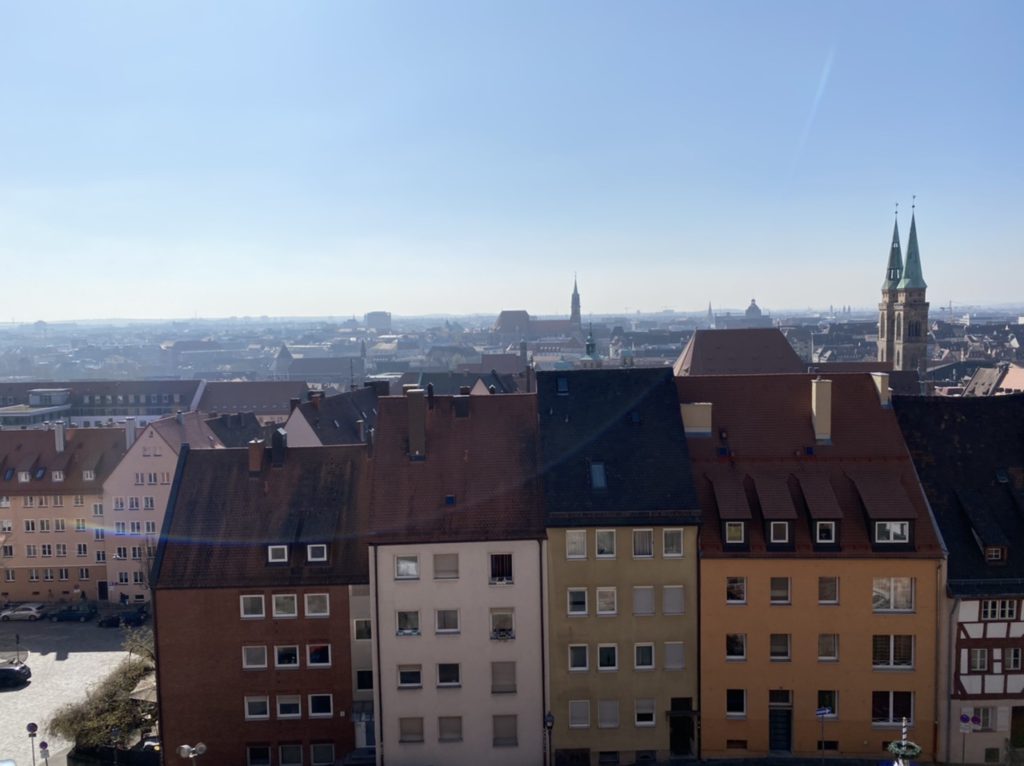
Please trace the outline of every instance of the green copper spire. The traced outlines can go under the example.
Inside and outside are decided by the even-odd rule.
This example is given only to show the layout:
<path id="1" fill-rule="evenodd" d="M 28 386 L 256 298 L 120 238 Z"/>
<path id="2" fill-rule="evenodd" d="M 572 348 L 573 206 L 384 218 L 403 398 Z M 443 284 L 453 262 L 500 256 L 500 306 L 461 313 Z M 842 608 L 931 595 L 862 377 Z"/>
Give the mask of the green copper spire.
<path id="1" fill-rule="evenodd" d="M 898 218 L 894 223 L 893 237 L 886 272 L 886 276 L 882 286 L 882 291 L 895 290 L 902 276 L 903 266 L 901 249 L 898 228 Z"/>
<path id="2" fill-rule="evenodd" d="M 902 277 L 896 287 L 900 290 L 909 289 L 926 289 L 927 286 L 923 278 L 916 232 L 916 225 L 913 213 L 908 243 L 908 250 L 905 267 L 903 271 Z"/>

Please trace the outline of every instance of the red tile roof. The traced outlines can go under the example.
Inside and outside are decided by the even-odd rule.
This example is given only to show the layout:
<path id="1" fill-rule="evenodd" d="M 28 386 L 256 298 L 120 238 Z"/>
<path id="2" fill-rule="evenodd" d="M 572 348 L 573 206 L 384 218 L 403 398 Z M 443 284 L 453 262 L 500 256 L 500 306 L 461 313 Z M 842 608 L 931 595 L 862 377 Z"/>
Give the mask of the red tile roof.
<path id="1" fill-rule="evenodd" d="M 673 366 L 674 373 L 678 376 L 778 373 L 802 373 L 806 371 L 806 366 L 786 339 L 782 332 L 775 328 L 752 328 L 748 329 L 696 330 L 685 348 Z"/>
<path id="2" fill-rule="evenodd" d="M 65 431 L 65 446 L 63 452 L 57 452 L 55 432 L 51 430 L 22 430 L 0 431 L 0 495 L 49 494 L 101 494 L 103 482 L 125 454 L 125 431 L 120 428 L 70 428 Z M 32 471 L 29 482 L 19 482 L 16 472 L 9 481 L 3 481 L 8 468 Z M 64 471 L 64 479 L 60 482 L 53 482 L 53 470 Z M 95 478 L 86 482 L 83 477 L 84 470 L 94 471 Z M 46 469 L 42 478 L 37 478 L 38 469 Z"/>

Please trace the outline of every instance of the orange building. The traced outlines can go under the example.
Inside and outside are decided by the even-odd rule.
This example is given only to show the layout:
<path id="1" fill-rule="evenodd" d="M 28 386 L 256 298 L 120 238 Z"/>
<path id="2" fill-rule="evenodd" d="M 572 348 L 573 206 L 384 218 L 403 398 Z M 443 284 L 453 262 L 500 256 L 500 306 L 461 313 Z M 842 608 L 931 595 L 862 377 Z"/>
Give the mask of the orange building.
<path id="1" fill-rule="evenodd" d="M 795 374 L 677 378 L 694 476 L 704 516 L 701 557 L 701 757 L 752 757 L 779 754 L 808 757 L 820 754 L 885 760 L 887 743 L 898 738 L 905 717 L 911 739 L 923 748 L 921 760 L 930 761 L 935 750 L 937 604 L 945 560 L 920 486 L 891 408 L 886 374 L 835 375 L 831 381 Z"/>

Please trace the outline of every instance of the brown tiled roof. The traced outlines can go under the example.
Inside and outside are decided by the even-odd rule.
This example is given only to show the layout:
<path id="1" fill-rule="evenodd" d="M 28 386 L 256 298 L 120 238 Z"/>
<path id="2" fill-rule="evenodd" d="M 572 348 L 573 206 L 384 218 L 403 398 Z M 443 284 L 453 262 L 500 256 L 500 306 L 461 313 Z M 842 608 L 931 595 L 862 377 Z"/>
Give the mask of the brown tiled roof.
<path id="1" fill-rule="evenodd" d="M 257 415 L 279 414 L 286 415 L 290 412 L 290 400 L 294 398 L 305 399 L 309 389 L 304 381 L 227 381 L 207 383 L 199 403 L 198 410 L 207 413 L 216 414 L 242 412 L 253 412 Z"/>
<path id="2" fill-rule="evenodd" d="M 426 459 L 410 460 L 408 449 L 410 412 L 407 397 L 386 397 L 378 400 L 379 412 L 373 447 L 373 542 L 466 541 L 539 538 L 545 535 L 538 477 L 537 410 L 535 395 L 513 394 L 502 396 L 434 397 L 433 407 L 426 407 Z"/>
<path id="3" fill-rule="evenodd" d="M 678 376 L 776 373 L 805 373 L 806 366 L 786 339 L 782 332 L 775 328 L 750 328 L 751 329 L 696 330 L 685 348 L 673 366 L 674 374 Z"/>
<path id="4" fill-rule="evenodd" d="M 179 451 L 181 445 L 185 443 L 196 449 L 215 448 L 224 446 L 206 424 L 203 416 L 196 412 L 187 412 L 177 416 L 169 416 L 153 421 L 150 425 L 168 444 L 175 452 Z"/>
<path id="5" fill-rule="evenodd" d="M 369 474 L 366 446 L 287 448 L 281 467 L 272 467 L 269 447 L 259 474 L 249 476 L 249 449 L 182 450 L 158 553 L 154 576 L 157 588 L 259 587 L 364 583 L 368 581 L 365 535 L 368 518 Z M 305 563 L 306 544 L 315 542 L 329 543 L 329 560 L 326 564 Z M 267 545 L 289 544 L 290 561 L 282 565 L 267 564 Z"/>
<path id="6" fill-rule="evenodd" d="M 883 407 L 870 374 L 832 375 L 831 444 L 817 444 L 811 414 L 811 382 L 816 375 L 696 376 L 675 378 L 681 402 L 710 402 L 712 406 L 712 437 L 689 438 L 689 448 L 705 520 L 702 544 L 704 556 L 737 555 L 732 551 L 723 553 L 720 520 L 749 518 L 749 555 L 766 555 L 764 520 L 796 517 L 793 552 L 772 551 L 769 555 L 837 555 L 842 556 L 895 555 L 872 550 L 869 524 L 876 519 L 915 519 L 915 551 L 899 552 L 899 556 L 940 557 L 941 549 L 893 410 Z M 815 552 L 811 537 L 811 519 L 840 519 L 841 552 Z"/>
<path id="7" fill-rule="evenodd" d="M 101 494 L 103 482 L 125 453 L 125 431 L 120 428 L 68 428 L 65 433 L 65 450 L 61 453 L 57 453 L 55 432 L 51 430 L 22 430 L 0 431 L 0 495 L 51 494 Z M 29 482 L 19 482 L 16 471 L 30 469 L 32 473 Z M 51 475 L 54 470 L 64 471 L 64 481 L 54 482 Z M 95 478 L 89 482 L 83 479 L 83 470 L 94 470 Z M 9 480 L 4 481 L 8 468 L 14 468 L 16 473 Z M 37 478 L 38 469 L 46 469 L 42 478 Z"/>
<path id="8" fill-rule="evenodd" d="M 227 413 L 205 420 L 205 424 L 216 438 L 217 443 L 210 446 L 222 446 L 232 448 L 244 447 L 251 441 L 255 439 L 263 439 L 269 444 L 273 432 L 278 426 L 263 424 L 252 412 L 247 413 Z"/>

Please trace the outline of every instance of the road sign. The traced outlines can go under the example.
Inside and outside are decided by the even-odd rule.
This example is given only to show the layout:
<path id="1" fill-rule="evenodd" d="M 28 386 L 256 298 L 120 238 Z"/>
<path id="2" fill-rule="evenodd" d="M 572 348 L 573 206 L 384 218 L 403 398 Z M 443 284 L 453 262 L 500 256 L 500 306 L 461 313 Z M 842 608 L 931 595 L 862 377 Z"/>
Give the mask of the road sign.
<path id="1" fill-rule="evenodd" d="M 832 714 L 831 708 L 827 707 L 821 707 L 816 710 L 815 715 L 819 717 L 823 717 L 828 716 Z"/>
<path id="2" fill-rule="evenodd" d="M 959 726 L 960 733 L 964 734 L 971 733 L 973 730 L 971 725 L 969 721 L 966 723 L 960 723 L 960 728 Z"/>
<path id="3" fill-rule="evenodd" d="M 971 717 L 966 714 L 962 714 L 959 718 L 960 722 L 964 724 L 968 723 L 970 722 L 970 718 Z"/>

